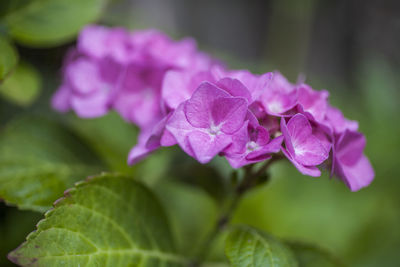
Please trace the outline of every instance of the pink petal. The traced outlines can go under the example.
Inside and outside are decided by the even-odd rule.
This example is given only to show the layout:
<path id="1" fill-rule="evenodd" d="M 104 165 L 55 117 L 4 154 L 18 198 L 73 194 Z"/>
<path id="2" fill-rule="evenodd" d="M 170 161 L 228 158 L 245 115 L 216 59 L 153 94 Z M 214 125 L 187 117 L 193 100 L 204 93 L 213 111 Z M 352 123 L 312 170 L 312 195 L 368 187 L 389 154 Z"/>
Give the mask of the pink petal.
<path id="1" fill-rule="evenodd" d="M 102 116 L 106 114 L 109 110 L 108 103 L 108 94 L 100 91 L 85 97 L 75 96 L 71 98 L 71 106 L 80 117 L 86 118 L 90 118 Z"/>
<path id="2" fill-rule="evenodd" d="M 98 68 L 95 63 L 85 59 L 81 58 L 68 65 L 66 69 L 66 74 L 67 78 L 71 85 L 74 91 L 80 94 L 88 94 L 98 90 L 102 90 L 104 85 L 99 76 Z"/>
<path id="3" fill-rule="evenodd" d="M 187 101 L 185 105 L 185 111 L 186 117 L 188 122 L 195 127 L 204 128 L 210 128 L 212 120 L 211 116 L 211 112 L 213 102 L 218 98 L 225 97 L 229 97 L 229 94 L 212 84 L 208 82 L 203 82 L 193 94 L 190 100 Z"/>
<path id="4" fill-rule="evenodd" d="M 239 80 L 230 78 L 224 78 L 220 80 L 219 80 L 216 85 L 227 92 L 232 96 L 236 97 L 240 97 L 245 98 L 250 104 L 252 101 L 251 96 L 249 91 L 248 90 Z"/>
<path id="5" fill-rule="evenodd" d="M 290 156 L 290 155 L 286 149 L 282 148 L 282 151 L 284 154 L 292 163 L 302 174 L 307 175 L 314 177 L 319 177 L 321 174 L 321 172 L 317 167 L 313 166 L 304 166 L 300 164 Z"/>
<path id="6" fill-rule="evenodd" d="M 336 151 L 336 157 L 343 163 L 347 165 L 352 165 L 356 163 L 361 157 L 366 144 L 366 140 L 365 136 L 360 133 L 346 130 L 341 136 L 337 144 Z"/>
<path id="7" fill-rule="evenodd" d="M 190 124 L 187 120 L 184 111 L 184 107 L 187 102 L 182 102 L 178 107 L 172 114 L 166 125 L 166 128 L 169 134 L 173 135 L 173 139 L 168 137 L 167 140 L 163 140 L 162 143 L 163 145 L 169 141 L 175 139 L 179 146 L 188 154 L 194 158 L 194 153 L 186 137 L 192 132 L 198 130 Z"/>
<path id="8" fill-rule="evenodd" d="M 218 135 L 215 137 L 203 132 L 199 131 L 194 131 L 188 135 L 188 139 L 191 147 L 194 153 L 194 157 L 201 163 L 206 163 L 208 162 L 219 153 L 225 149 L 232 141 L 231 137 L 226 135 Z"/>
<path id="9" fill-rule="evenodd" d="M 327 101 L 329 94 L 326 90 L 320 91 L 314 91 L 310 86 L 303 84 L 298 89 L 298 102 L 302 107 L 304 112 L 307 112 L 311 114 L 315 120 L 320 121 L 324 119 L 328 104 Z"/>
<path id="10" fill-rule="evenodd" d="M 62 85 L 56 92 L 52 97 L 51 102 L 52 107 L 58 111 L 61 112 L 66 112 L 71 108 L 70 104 L 71 94 L 71 89 L 69 89 L 66 85 Z"/>
<path id="11" fill-rule="evenodd" d="M 374 177 L 374 171 L 368 159 L 365 155 L 362 155 L 360 159 L 352 166 L 342 165 L 343 176 L 341 177 L 342 179 L 350 189 L 352 191 L 357 191 L 364 187 L 368 186 L 372 181 Z"/>
<path id="12" fill-rule="evenodd" d="M 215 100 L 211 108 L 211 114 L 212 122 L 214 126 L 222 125 L 221 130 L 227 134 L 231 134 L 237 131 L 243 124 L 245 118 L 247 114 L 247 101 L 243 98 L 224 97 Z"/>

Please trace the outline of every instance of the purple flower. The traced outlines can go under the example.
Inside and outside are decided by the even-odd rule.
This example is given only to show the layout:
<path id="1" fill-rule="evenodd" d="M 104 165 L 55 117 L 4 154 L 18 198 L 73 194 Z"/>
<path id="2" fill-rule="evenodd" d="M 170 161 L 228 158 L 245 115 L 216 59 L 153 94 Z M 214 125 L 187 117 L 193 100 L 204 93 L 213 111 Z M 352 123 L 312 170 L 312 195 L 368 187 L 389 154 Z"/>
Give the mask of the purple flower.
<path id="1" fill-rule="evenodd" d="M 166 129 L 172 134 L 179 145 L 185 152 L 202 163 L 206 163 L 232 143 L 232 136 L 243 126 L 248 109 L 248 104 L 246 99 L 242 97 L 234 97 L 227 92 L 208 82 L 203 82 L 194 93 L 190 99 L 180 104 L 174 112 L 166 125 Z"/>
<path id="2" fill-rule="evenodd" d="M 212 66 L 208 65 L 206 69 L 203 65 L 196 68 L 192 68 L 184 70 L 171 70 L 167 72 L 162 84 L 162 98 L 168 109 L 176 109 L 180 103 L 190 98 L 193 93 L 203 81 L 207 81 L 213 83 L 226 90 L 238 90 L 247 94 L 245 97 L 249 102 L 250 105 L 266 88 L 272 77 L 272 73 L 268 73 L 261 75 L 255 75 L 245 70 L 240 70 L 228 71 L 222 68 L 220 64 L 214 62 Z M 229 92 L 234 95 L 234 92 Z"/>
<path id="3" fill-rule="evenodd" d="M 327 99 L 328 101 L 329 93 L 324 90 L 320 91 L 316 91 L 306 84 L 303 84 L 298 87 L 297 92 L 297 99 L 300 111 L 300 112 L 305 114 L 310 119 L 319 122 L 323 121 L 327 112 L 328 104 Z"/>
<path id="4" fill-rule="evenodd" d="M 334 107 L 328 106 L 326 113 L 325 119 L 323 123 L 326 126 L 334 133 L 336 134 L 340 134 L 347 130 L 353 131 L 357 131 L 358 127 L 358 122 L 349 120 L 345 118 L 340 110 Z"/>
<path id="5" fill-rule="evenodd" d="M 318 177 L 321 172 L 317 167 L 327 161 L 332 147 L 332 172 L 341 178 L 354 192 L 372 182 L 374 174 L 368 159 L 363 155 L 365 137 L 357 132 L 358 123 L 345 118 L 340 110 L 329 105 L 327 90 L 316 91 L 301 81 L 294 85 L 278 72 L 256 75 L 246 70 L 230 70 L 206 54 L 198 51 L 195 40 L 188 38 L 176 42 L 157 30 L 143 30 L 130 33 L 124 29 L 90 25 L 81 30 L 76 47 L 66 58 L 63 69 L 63 83 L 52 98 L 52 106 L 63 113 L 71 109 L 81 117 L 95 117 L 104 115 L 111 109 L 115 110 L 127 121 L 137 125 L 140 129 L 137 145 L 130 152 L 128 162 L 132 165 L 160 147 L 178 144 L 185 152 L 202 163 L 208 162 L 216 155 L 225 156 L 234 169 L 265 160 L 281 150 L 301 173 Z"/>
<path id="6" fill-rule="evenodd" d="M 263 91 L 258 99 L 264 108 L 267 114 L 276 116 L 280 116 L 285 115 L 285 113 L 294 108 L 297 103 L 297 93 L 296 86 L 288 82 L 284 76 L 278 72 L 274 72 L 272 79 L 267 88 Z"/>
<path id="7" fill-rule="evenodd" d="M 138 138 L 138 142 L 131 150 L 128 156 L 128 164 L 134 164 L 138 162 L 143 159 L 152 152 L 162 146 L 171 146 L 177 144 L 175 138 L 167 131 L 165 127 L 172 113 L 165 117 L 151 129 L 149 128 L 141 131 Z"/>
<path id="8" fill-rule="evenodd" d="M 122 28 L 112 28 L 96 25 L 87 25 L 80 33 L 78 39 L 77 48 L 80 53 L 94 59 L 100 60 L 105 58 L 109 58 L 121 64 L 126 64 L 132 61 L 136 54 L 133 52 L 137 51 L 137 47 L 134 46 L 133 41 L 129 32 Z"/>
<path id="9" fill-rule="evenodd" d="M 354 131 L 345 130 L 337 139 L 334 146 L 333 151 L 332 171 L 336 175 L 349 187 L 351 191 L 356 191 L 370 184 L 374 177 L 374 171 L 367 157 L 362 153 L 366 144 L 366 138 L 361 134 Z"/>
<path id="10" fill-rule="evenodd" d="M 52 104 L 54 108 L 62 112 L 66 112 L 71 108 L 75 110 L 78 116 L 87 118 L 101 116 L 107 113 L 109 109 L 108 100 L 108 95 L 113 85 L 109 81 L 105 80 L 101 72 L 99 65 L 89 59 L 82 58 L 78 58 L 67 65 L 64 72 L 64 83 L 52 98 Z"/>
<path id="11" fill-rule="evenodd" d="M 301 173 L 312 176 L 320 176 L 321 172 L 316 166 L 319 165 L 329 157 L 330 146 L 329 142 L 325 142 L 321 133 L 315 133 L 308 119 L 302 114 L 296 114 L 286 123 L 285 118 L 281 118 L 281 130 L 284 137 L 286 149 L 282 147 L 282 150 L 285 155 L 295 166 Z"/>
<path id="12" fill-rule="evenodd" d="M 227 71 L 221 68 L 215 68 L 213 73 L 216 78 L 216 80 L 220 80 L 227 77 L 233 79 L 235 79 L 239 81 L 247 88 L 250 93 L 251 97 L 251 101 L 248 103 L 250 104 L 259 99 L 262 94 L 267 90 L 271 82 L 273 77 L 273 73 L 269 72 L 261 75 L 256 75 L 246 70 L 233 70 Z"/>
<path id="13" fill-rule="evenodd" d="M 174 41 L 164 34 L 155 30 L 147 30 L 130 33 L 120 28 L 109 28 L 101 26 L 90 25 L 84 28 L 81 32 L 78 39 L 77 50 L 72 53 L 65 62 L 63 83 L 54 96 L 52 102 L 54 108 L 63 112 L 73 109 L 80 117 L 95 117 L 104 115 L 111 109 L 116 110 L 124 119 L 137 125 L 142 129 L 148 131 L 168 113 L 164 108 L 161 96 L 161 84 L 167 70 L 204 69 L 209 68 L 213 61 L 208 55 L 197 51 L 196 43 L 191 39 L 184 39 L 180 41 Z"/>
<path id="14" fill-rule="evenodd" d="M 213 83 L 217 81 L 210 71 L 204 70 L 190 69 L 185 70 L 171 70 L 167 72 L 163 80 L 162 85 L 162 98 L 165 104 L 168 109 L 173 110 L 177 108 L 179 104 L 187 100 L 191 97 L 193 93 L 198 87 L 202 82 L 207 81 Z"/>
<path id="15" fill-rule="evenodd" d="M 284 136 L 280 136 L 270 141 L 270 135 L 267 129 L 259 125 L 257 120 L 251 112 L 248 112 L 248 119 L 237 133 L 235 133 L 232 139 L 232 143 L 223 153 L 232 167 L 235 168 L 239 168 L 246 165 L 262 161 L 271 158 L 271 153 L 279 153 Z"/>

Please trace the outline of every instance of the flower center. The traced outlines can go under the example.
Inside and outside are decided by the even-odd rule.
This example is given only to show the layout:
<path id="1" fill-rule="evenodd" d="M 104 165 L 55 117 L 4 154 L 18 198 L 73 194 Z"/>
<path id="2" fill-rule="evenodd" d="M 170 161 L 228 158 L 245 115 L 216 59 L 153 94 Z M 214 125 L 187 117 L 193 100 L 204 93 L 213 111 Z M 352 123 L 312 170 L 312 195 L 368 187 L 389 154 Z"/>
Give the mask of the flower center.
<path id="1" fill-rule="evenodd" d="M 220 132 L 221 125 L 217 125 L 217 126 L 213 124 L 211 124 L 210 128 L 208 130 L 209 134 L 214 135 L 218 135 Z"/>
<path id="2" fill-rule="evenodd" d="M 268 107 L 271 112 L 278 113 L 282 110 L 282 106 L 280 102 L 276 101 L 274 101 L 269 103 L 268 102 Z"/>
<path id="3" fill-rule="evenodd" d="M 252 141 L 251 141 L 247 143 L 247 150 L 249 151 L 253 151 L 257 149 L 258 148 L 258 144 L 256 142 Z"/>

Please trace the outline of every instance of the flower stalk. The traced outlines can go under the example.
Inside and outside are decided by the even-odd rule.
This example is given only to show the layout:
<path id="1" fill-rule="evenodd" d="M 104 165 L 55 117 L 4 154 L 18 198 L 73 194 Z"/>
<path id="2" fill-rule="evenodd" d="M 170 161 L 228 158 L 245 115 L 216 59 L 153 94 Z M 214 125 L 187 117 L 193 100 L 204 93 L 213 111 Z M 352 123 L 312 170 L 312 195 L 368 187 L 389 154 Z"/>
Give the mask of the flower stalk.
<path id="1" fill-rule="evenodd" d="M 244 167 L 245 173 L 243 178 L 239 184 L 235 188 L 232 193 L 232 196 L 227 207 L 221 214 L 216 221 L 215 225 L 212 231 L 208 235 L 196 256 L 196 261 L 192 262 L 190 266 L 193 267 L 199 266 L 199 263 L 207 257 L 214 242 L 222 231 L 227 227 L 231 220 L 244 194 L 254 188 L 258 185 L 268 182 L 270 177 L 266 173 L 270 166 L 275 162 L 283 158 L 283 156 L 279 154 L 276 154 L 257 170 L 254 170 L 254 164 Z M 265 181 L 264 179 L 261 184 L 259 181 L 264 175 L 267 175 Z"/>

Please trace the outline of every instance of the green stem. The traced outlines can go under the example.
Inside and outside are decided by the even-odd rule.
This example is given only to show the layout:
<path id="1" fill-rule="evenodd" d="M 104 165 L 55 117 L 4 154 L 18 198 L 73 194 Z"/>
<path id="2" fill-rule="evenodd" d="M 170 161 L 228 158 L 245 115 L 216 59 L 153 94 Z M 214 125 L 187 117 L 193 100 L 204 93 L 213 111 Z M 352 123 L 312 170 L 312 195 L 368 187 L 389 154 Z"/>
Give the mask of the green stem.
<path id="1" fill-rule="evenodd" d="M 199 262 L 207 257 L 211 246 L 220 233 L 229 223 L 242 197 L 246 192 L 252 188 L 257 185 L 257 179 L 265 173 L 272 163 L 282 158 L 282 155 L 275 155 L 269 160 L 261 167 L 257 171 L 253 172 L 253 165 L 248 166 L 244 167 L 245 169 L 245 175 L 241 182 L 237 185 L 233 193 L 231 200 L 226 209 L 221 215 L 218 219 L 213 230 L 210 233 L 203 244 L 196 258 L 198 260 L 190 265 L 191 267 L 195 267 L 199 266 Z"/>

